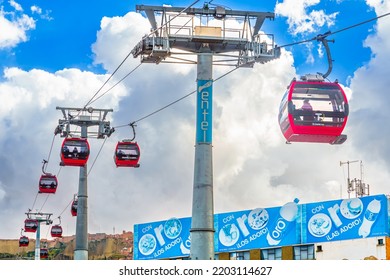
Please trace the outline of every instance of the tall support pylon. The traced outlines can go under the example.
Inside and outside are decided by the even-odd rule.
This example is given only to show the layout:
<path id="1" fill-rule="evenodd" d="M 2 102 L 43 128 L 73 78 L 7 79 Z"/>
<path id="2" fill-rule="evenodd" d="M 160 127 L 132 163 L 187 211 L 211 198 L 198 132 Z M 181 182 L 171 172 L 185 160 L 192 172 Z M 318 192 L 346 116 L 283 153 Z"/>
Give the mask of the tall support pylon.
<path id="1" fill-rule="evenodd" d="M 35 244 L 34 259 L 36 260 L 40 260 L 40 252 L 41 248 L 40 243 L 41 238 L 40 237 L 40 231 L 41 223 L 46 223 L 44 224 L 48 225 L 52 224 L 52 220 L 50 219 L 52 215 L 51 213 L 37 213 L 27 212 L 29 213 L 25 213 L 29 219 L 32 219 L 37 221 L 36 238 Z"/>
<path id="2" fill-rule="evenodd" d="M 212 73 L 212 54 L 205 49 L 198 55 L 197 78 L 197 106 L 196 135 L 193 192 L 192 213 L 190 259 L 210 260 L 214 258 L 214 226 L 213 189 L 213 173 L 212 150 L 212 90 L 213 86 Z"/>
<path id="3" fill-rule="evenodd" d="M 134 57 L 140 57 L 142 63 L 187 63 L 197 64 L 197 109 L 194 173 L 193 184 L 192 219 L 190 234 L 191 239 L 190 258 L 194 260 L 207 260 L 214 259 L 215 252 L 214 245 L 214 226 L 212 140 L 212 121 L 213 65 L 244 67 L 252 67 L 256 63 L 265 63 L 280 57 L 280 49 L 275 47 L 272 34 L 258 33 L 265 19 L 274 19 L 274 13 L 227 10 L 219 6 L 211 7 L 206 3 L 202 8 L 154 6 L 136 5 L 137 11 L 144 12 L 148 18 L 153 30 L 149 35 L 144 36 L 140 42 L 133 48 L 132 53 Z M 157 26 L 157 18 L 161 18 L 161 26 Z M 195 55 L 197 59 L 191 60 L 189 55 Z M 214 56 L 220 56 L 222 59 L 214 60 Z M 237 23 L 242 23 L 241 27 L 237 27 Z M 174 52 L 177 48 L 181 52 Z M 220 22 L 214 26 L 215 22 Z"/>
<path id="4" fill-rule="evenodd" d="M 90 107 L 88 108 L 78 108 L 56 107 L 57 110 L 61 110 L 64 118 L 59 120 L 59 124 L 56 130 L 56 133 L 61 133 L 61 137 L 78 136 L 85 139 L 91 137 L 102 139 L 111 135 L 113 130 L 110 126 L 110 122 L 106 120 L 106 117 L 109 112 L 113 112 L 113 109 L 98 109 Z M 83 166 L 80 166 L 79 177 L 78 200 L 77 211 L 76 232 L 74 256 L 74 260 L 88 260 L 88 199 L 87 168 L 87 163 Z M 80 127 L 80 131 L 71 129 L 72 124 L 74 126 Z M 88 131 L 88 128 L 94 126 L 98 129 Z"/>

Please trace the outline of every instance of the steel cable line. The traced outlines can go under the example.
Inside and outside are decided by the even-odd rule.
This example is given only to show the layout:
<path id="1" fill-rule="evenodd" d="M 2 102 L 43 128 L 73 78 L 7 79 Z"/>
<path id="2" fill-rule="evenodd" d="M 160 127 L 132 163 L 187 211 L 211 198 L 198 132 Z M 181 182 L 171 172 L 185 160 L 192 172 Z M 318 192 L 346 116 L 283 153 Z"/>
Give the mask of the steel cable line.
<path id="1" fill-rule="evenodd" d="M 105 143 L 106 143 L 107 138 L 108 137 L 104 138 L 104 140 L 95 158 L 87 174 L 87 178 L 89 175 L 89 174 L 92 170 L 94 166 L 96 161 L 100 154 Z"/>
<path id="2" fill-rule="evenodd" d="M 320 38 L 328 36 L 342 32 L 356 27 L 367 23 L 373 21 L 390 15 L 390 13 L 386 13 L 386 14 L 381 15 L 374 18 L 370 19 L 364 21 L 333 32 L 330 31 L 324 34 L 318 35 L 316 37 L 309 39 L 279 46 L 277 47 L 282 48 L 299 44 L 306 43 L 312 41 L 317 40 Z M 195 93 L 197 91 L 195 90 L 180 98 L 158 109 L 143 117 L 142 117 L 135 121 L 129 124 L 116 126 L 115 128 L 119 128 L 134 124 L 143 120 L 169 107 L 191 95 Z M 220 79 L 234 71 L 240 67 L 237 67 L 232 70 L 228 72 L 214 80 L 215 81 L 219 80 Z"/>
<path id="3" fill-rule="evenodd" d="M 197 90 L 195 90 L 185 95 L 180 98 L 175 100 L 160 108 L 140 118 L 135 121 L 128 124 L 116 126 L 116 127 L 113 128 L 120 128 L 133 125 L 153 115 L 158 113 L 171 106 L 188 97 L 197 92 Z M 229 71 L 215 79 L 214 82 L 218 81 L 219 80 L 238 69 L 240 67 L 235 67 L 235 68 Z"/>
<path id="4" fill-rule="evenodd" d="M 317 40 L 320 38 L 336 34 L 359 26 L 378 19 L 385 17 L 390 15 L 390 13 L 387 13 L 382 15 L 366 20 L 361 22 L 335 31 L 334 32 L 330 31 L 329 31 L 324 34 L 317 35 L 317 36 L 310 39 L 308 39 L 283 45 L 281 46 L 277 46 L 280 48 L 284 48 L 290 46 L 301 44 Z"/>
<path id="5" fill-rule="evenodd" d="M 127 74 L 121 79 L 111 87 L 108 89 L 103 93 L 95 99 L 87 104 L 89 105 L 93 103 L 102 97 L 115 87 L 128 77 L 130 75 L 141 66 L 142 63 L 141 63 L 138 65 Z M 86 104 L 85 108 L 87 106 Z"/>
<path id="6" fill-rule="evenodd" d="M 103 94 L 94 100 L 94 99 L 109 81 L 122 66 L 132 53 L 132 51 L 130 51 L 120 63 L 117 67 L 113 72 L 103 84 L 92 97 L 86 104 L 83 108 L 87 108 L 86 107 L 94 102 L 105 94 L 119 83 L 120 82 L 117 83 Z M 184 12 L 191 7 L 200 1 L 201 0 L 196 0 L 198 1 L 195 1 L 190 5 L 185 8 L 159 28 L 152 30 L 149 34 L 149 36 L 156 32 L 158 31 L 156 30 L 161 30 L 173 20 Z M 122 81 L 129 75 L 139 67 L 141 65 L 138 65 L 138 66 L 123 78 L 119 81 L 121 82 Z"/>
<path id="7" fill-rule="evenodd" d="M 138 65 L 127 74 L 111 87 L 99 96 L 95 98 L 97 95 L 120 68 L 128 58 L 132 52 L 129 52 L 126 56 L 109 77 L 98 90 L 86 104 L 84 107 L 85 108 L 102 97 L 133 73 L 136 70 L 140 67 L 142 63 Z M 159 29 L 161 29 L 167 25 L 174 19 L 180 15 L 188 9 L 200 1 L 198 0 L 196 1 L 195 1 L 190 5 L 185 8 L 181 11 L 174 17 L 172 18 L 163 25 L 157 29 L 152 31 L 149 35 L 153 34 L 154 33 Z M 106 141 L 106 138 L 102 145 L 87 175 L 90 173 Z M 174 102 L 175 103 L 179 101 Z"/>

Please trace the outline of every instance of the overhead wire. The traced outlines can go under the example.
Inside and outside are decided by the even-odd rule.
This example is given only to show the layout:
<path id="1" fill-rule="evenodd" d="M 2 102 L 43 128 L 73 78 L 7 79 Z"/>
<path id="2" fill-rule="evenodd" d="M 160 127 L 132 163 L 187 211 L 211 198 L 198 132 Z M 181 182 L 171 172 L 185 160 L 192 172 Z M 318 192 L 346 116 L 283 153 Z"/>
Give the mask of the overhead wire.
<path id="1" fill-rule="evenodd" d="M 142 63 L 138 65 L 122 78 L 116 83 L 100 95 L 96 97 L 108 83 L 112 78 L 116 74 L 126 61 L 133 52 L 129 52 L 107 79 L 83 107 L 85 108 L 93 103 L 105 95 L 129 76 L 136 70 L 140 67 Z M 161 29 L 175 18 L 200 1 L 196 0 L 190 5 L 183 9 L 179 14 L 172 18 L 163 26 L 158 28 Z M 87 175 L 88 176 L 92 169 L 105 143 L 107 138 L 106 137 L 96 157 L 95 158 L 93 163 Z M 48 157 L 46 163 L 49 163 L 53 147 L 56 134 L 53 137 L 51 145 L 49 150 Z M 48 193 L 44 202 L 39 211 L 39 212 L 43 209 L 48 199 L 49 195 Z M 39 192 L 37 192 L 33 204 L 32 209 L 34 208 L 36 203 Z M 62 166 L 61 166 L 58 172 L 58 176 L 60 172 L 62 167 Z M 155 29 L 151 34 L 156 31 Z"/>
<path id="2" fill-rule="evenodd" d="M 317 40 L 322 36 L 323 36 L 326 34 L 326 36 L 328 36 L 343 32 L 345 31 L 359 26 L 379 19 L 390 15 L 390 13 L 385 13 L 385 14 L 366 20 L 352 25 L 333 32 L 331 31 L 326 32 L 328 33 L 318 35 L 317 36 L 310 39 L 308 39 L 279 46 L 277 47 L 282 48 L 305 43 Z"/>
<path id="3" fill-rule="evenodd" d="M 98 97 L 95 101 L 94 99 L 109 81 L 122 66 L 126 61 L 132 53 L 132 51 L 130 51 L 111 74 L 108 78 L 87 103 L 85 104 L 83 108 L 85 108 L 101 97 L 102 96 Z M 200 1 L 201 0 L 197 0 L 193 2 L 193 3 L 186 7 L 175 16 L 170 19 L 166 23 L 155 30 L 152 30 L 149 34 L 149 36 L 154 33 L 158 30 L 163 28 L 167 25 L 173 20 L 187 10 Z M 121 82 L 122 81 L 139 67 L 141 65 L 138 65 L 138 66 L 123 78 L 119 81 Z M 111 88 L 102 95 L 106 93 L 118 84 L 120 83 L 118 82 Z"/>

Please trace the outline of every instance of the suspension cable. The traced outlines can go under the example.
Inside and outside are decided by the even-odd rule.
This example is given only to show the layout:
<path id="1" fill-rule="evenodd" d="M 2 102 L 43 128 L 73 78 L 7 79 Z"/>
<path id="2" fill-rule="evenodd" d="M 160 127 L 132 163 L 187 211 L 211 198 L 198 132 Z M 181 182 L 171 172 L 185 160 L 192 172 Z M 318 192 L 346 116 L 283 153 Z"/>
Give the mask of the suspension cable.
<path id="1" fill-rule="evenodd" d="M 101 97 L 102 96 L 99 97 L 95 100 L 94 99 L 109 81 L 115 74 L 130 56 L 132 53 L 132 51 L 130 51 L 120 63 L 117 67 L 113 72 L 103 84 L 92 97 L 86 104 L 84 107 L 85 108 Z M 172 18 L 168 21 L 162 26 L 155 30 L 151 30 L 153 31 L 148 35 L 150 35 L 154 33 L 159 29 L 162 29 L 174 19 L 180 15 L 201 0 L 196 0 L 190 5 L 185 8 L 181 11 L 174 17 Z M 115 86 L 119 83 L 116 83 L 116 84 L 102 95 L 103 96 L 105 94 Z M 132 72 L 140 66 L 140 65 L 136 67 Z M 125 78 L 129 75 L 132 73 L 129 73 L 129 74 L 125 76 Z M 122 81 L 124 78 L 120 80 Z"/>
<path id="2" fill-rule="evenodd" d="M 327 34 L 327 36 L 333 35 L 339 33 L 356 27 L 367 23 L 373 21 L 390 15 L 390 13 L 386 13 L 386 14 L 381 15 L 364 21 L 347 27 L 341 29 L 333 32 L 332 31 L 328 31 Z M 318 40 L 319 36 L 322 36 L 320 35 L 317 36 L 312 38 L 300 41 L 287 44 L 280 46 L 279 47 L 279 48 L 283 48 L 291 46 L 305 43 L 313 41 Z"/>
<path id="3" fill-rule="evenodd" d="M 88 177 L 89 175 L 89 174 L 92 170 L 96 161 L 100 154 L 105 143 L 106 143 L 107 138 L 108 137 L 104 138 L 104 140 L 98 152 L 98 153 L 95 158 L 87 174 Z"/>
<path id="4" fill-rule="evenodd" d="M 196 90 L 194 90 L 189 93 L 185 95 L 180 98 L 175 100 L 160 108 L 144 116 L 129 124 L 121 125 L 120 125 L 113 128 L 120 128 L 137 123 L 149 117 L 154 115 L 173 105 L 190 96 L 195 93 L 196 93 Z M 235 67 L 235 68 L 229 71 L 215 79 L 214 82 L 218 81 L 219 80 L 238 69 L 240 67 Z"/>
<path id="5" fill-rule="evenodd" d="M 124 80 L 136 70 L 140 67 L 142 63 L 141 63 L 138 65 L 128 73 L 121 79 L 111 87 L 108 89 L 94 100 L 90 102 L 89 102 L 88 106 L 89 105 L 95 102 L 106 94 L 119 84 Z"/>

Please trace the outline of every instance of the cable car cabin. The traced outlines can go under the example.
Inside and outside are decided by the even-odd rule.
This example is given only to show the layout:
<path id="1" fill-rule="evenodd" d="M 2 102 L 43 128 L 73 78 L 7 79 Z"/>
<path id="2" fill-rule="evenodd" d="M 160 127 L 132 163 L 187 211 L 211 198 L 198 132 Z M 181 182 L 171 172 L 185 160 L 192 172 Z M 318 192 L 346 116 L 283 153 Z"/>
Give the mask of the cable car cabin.
<path id="1" fill-rule="evenodd" d="M 27 232 L 34 232 L 32 233 L 36 232 L 36 231 L 38 227 L 38 220 L 32 219 L 27 219 L 25 220 L 24 231 Z"/>
<path id="2" fill-rule="evenodd" d="M 58 181 L 56 176 L 51 174 L 45 174 L 41 175 L 39 183 L 39 192 L 42 193 L 52 193 L 54 194 L 56 192 L 58 184 Z"/>
<path id="3" fill-rule="evenodd" d="M 282 133 L 288 142 L 307 142 L 318 143 L 341 144 L 345 142 L 347 136 L 341 134 L 346 124 L 348 116 L 349 110 L 347 99 L 343 90 L 337 82 L 332 83 L 328 82 L 324 82 L 322 77 L 314 76 L 318 79 L 299 81 L 293 80 L 289 86 L 281 102 L 279 114 L 279 122 Z"/>
<path id="4" fill-rule="evenodd" d="M 138 143 L 125 140 L 122 141 L 117 143 L 116 149 L 115 151 L 114 160 L 117 167 L 139 167 L 140 165 L 138 164 L 140 157 L 140 149 Z"/>
<path id="5" fill-rule="evenodd" d="M 48 249 L 46 248 L 41 248 L 40 251 L 40 259 L 47 259 L 49 255 Z"/>
<path id="6" fill-rule="evenodd" d="M 62 236 L 63 230 L 61 226 L 59 225 L 53 225 L 51 229 L 51 236 L 53 237 L 57 237 L 61 238 Z"/>
<path id="7" fill-rule="evenodd" d="M 19 247 L 27 247 L 29 244 L 29 238 L 26 236 L 21 236 L 19 239 Z"/>
<path id="8" fill-rule="evenodd" d="M 87 139 L 79 138 L 65 138 L 62 145 L 61 153 L 61 157 L 62 165 L 69 166 L 83 166 L 87 163 L 89 156 L 90 151 L 90 147 Z"/>
<path id="9" fill-rule="evenodd" d="M 71 209 L 71 215 L 73 216 L 77 216 L 77 208 L 78 202 L 79 201 L 75 200 L 72 202 Z"/>

